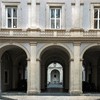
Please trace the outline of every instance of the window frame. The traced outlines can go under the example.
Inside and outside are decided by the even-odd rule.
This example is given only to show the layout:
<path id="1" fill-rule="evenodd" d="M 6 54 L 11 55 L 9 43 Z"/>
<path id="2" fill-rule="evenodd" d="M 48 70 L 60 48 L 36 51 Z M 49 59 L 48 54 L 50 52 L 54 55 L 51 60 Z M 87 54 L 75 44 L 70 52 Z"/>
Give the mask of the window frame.
<path id="1" fill-rule="evenodd" d="M 1 7 L 2 5 L 2 26 L 1 26 L 4 30 L 5 28 L 10 29 L 16 29 L 16 28 L 8 28 L 6 24 L 6 7 L 17 7 L 17 30 L 19 28 L 21 27 L 21 10 L 20 12 L 21 7 L 20 3 L 22 2 L 18 1 L 12 1 L 14 2 L 10 1 L 8 2 L 7 0 L 3 0 L 2 3 Z"/>
<path id="2" fill-rule="evenodd" d="M 100 6 L 99 8 L 97 7 L 95 8 L 94 9 L 94 29 L 99 29 L 100 29 Z M 98 18 L 95 18 L 95 10 L 97 10 L 97 14 L 98 12 L 97 17 Z M 97 28 L 95 26 L 95 21 L 97 21 L 97 25 L 96 23 L 97 27 Z"/>
<path id="3" fill-rule="evenodd" d="M 100 3 L 97 3 L 93 2 L 92 1 L 90 10 L 91 14 L 90 23 L 90 28 L 94 30 L 100 30 L 100 28 L 95 28 L 94 23 L 94 10 L 98 8 L 99 10 L 100 8 Z M 99 27 L 98 25 L 97 27 Z"/>
<path id="4" fill-rule="evenodd" d="M 7 6 L 5 7 L 6 11 L 6 28 L 16 28 L 18 27 L 18 10 L 17 6 Z M 8 11 L 9 7 L 11 10 L 11 17 L 8 17 Z M 16 9 L 17 13 L 16 11 L 17 15 L 16 17 L 14 17 L 14 13 L 13 10 Z M 9 27 L 8 22 L 9 19 L 11 19 L 11 27 Z M 14 27 L 14 18 L 16 21 L 16 26 Z"/>
<path id="5" fill-rule="evenodd" d="M 50 28 L 52 29 L 61 29 L 61 17 L 62 17 L 61 14 L 62 14 L 61 9 L 63 8 L 59 7 L 50 7 Z M 51 10 L 54 9 L 55 13 L 54 14 L 54 18 L 51 18 Z M 58 18 L 56 18 L 57 10 L 60 10 L 60 17 Z M 59 20 L 60 21 L 59 25 L 60 23 L 59 28 L 57 28 L 57 20 Z M 51 21 L 54 20 L 54 28 L 52 28 Z"/>
<path id="6" fill-rule="evenodd" d="M 66 13 L 65 15 L 66 10 L 65 7 L 65 3 L 63 2 L 58 3 L 56 2 L 52 3 L 54 2 L 47 2 L 46 7 L 46 17 L 45 22 L 46 20 L 45 24 L 45 28 L 48 29 L 57 30 L 66 29 L 66 22 L 62 19 L 66 19 Z M 61 9 L 61 24 L 59 29 L 57 29 L 51 28 L 50 19 L 50 7 L 62 8 Z"/>

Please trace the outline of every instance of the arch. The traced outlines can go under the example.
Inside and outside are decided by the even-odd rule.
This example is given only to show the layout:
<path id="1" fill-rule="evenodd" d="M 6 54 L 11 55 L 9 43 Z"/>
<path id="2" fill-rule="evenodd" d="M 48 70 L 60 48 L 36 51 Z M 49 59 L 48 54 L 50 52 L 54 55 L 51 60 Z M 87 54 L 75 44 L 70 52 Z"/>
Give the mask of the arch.
<path id="1" fill-rule="evenodd" d="M 98 63 L 100 55 L 100 44 L 98 43 L 93 43 L 95 44 L 90 44 L 85 47 L 82 51 L 81 56 L 80 54 L 81 58 L 83 58 L 82 66 L 84 67 L 83 70 L 83 77 L 84 75 L 83 79 L 84 77 L 83 82 L 83 87 L 82 88 L 83 92 L 100 92 L 100 83 L 99 79 L 100 75 L 100 69 L 98 67 Z"/>
<path id="2" fill-rule="evenodd" d="M 61 75 L 62 78 L 59 79 L 63 79 L 60 81 L 61 82 L 61 84 L 60 83 L 57 89 L 55 89 L 55 92 L 60 92 L 60 90 L 58 90 L 58 89 L 61 89 L 61 92 L 68 92 L 69 91 L 69 69 L 70 69 L 70 62 L 69 61 L 73 57 L 73 54 L 71 53 L 70 49 L 67 50 L 67 47 L 62 44 L 48 44 L 48 45 L 46 45 L 45 46 L 41 48 L 41 50 L 39 52 L 38 58 L 40 59 L 40 65 L 42 66 L 40 68 L 41 68 L 41 90 L 43 93 L 44 91 L 50 92 L 51 91 L 54 92 L 53 90 L 54 89 L 54 87 L 57 87 L 55 85 L 54 86 L 51 86 L 52 84 L 49 84 L 49 80 L 48 79 L 50 79 L 50 77 L 48 78 L 48 76 L 47 76 L 47 69 L 50 63 L 51 64 L 51 63 L 58 63 L 62 65 L 62 68 L 64 68 L 62 69 L 62 75 Z M 50 87 L 53 87 L 53 88 L 50 89 Z M 49 89 L 51 90 L 49 91 Z"/>
<path id="3" fill-rule="evenodd" d="M 83 49 L 81 54 L 80 57 L 83 58 L 83 56 L 86 51 L 87 50 L 92 47 L 94 46 L 98 46 L 98 44 L 96 43 L 94 44 L 92 44 L 87 46 Z"/>
<path id="4" fill-rule="evenodd" d="M 0 46 L 0 49 L 1 49 L 7 46 L 16 46 L 24 50 L 27 56 L 27 59 L 30 59 L 30 54 L 29 51 L 22 45 L 17 43 L 6 43 Z M 0 56 L 2 56 L 3 53 Z M 3 51 L 2 52 L 3 52 Z M 5 51 L 4 51 L 5 52 Z"/>
<path id="5" fill-rule="evenodd" d="M 25 70 L 26 72 L 27 62 L 27 58 L 31 57 L 30 56 L 28 51 L 26 47 L 24 47 L 24 45 L 16 43 L 4 43 L 6 44 L 1 44 L 0 47 L 0 57 L 2 61 L 1 63 L 1 67 L 2 71 L 0 72 L 2 80 L 1 78 L 1 87 L 2 87 L 1 91 L 3 92 L 8 91 L 8 92 L 12 90 L 17 91 L 15 90 L 20 91 L 25 91 L 26 93 L 27 89 L 27 80 Z M 8 82 L 8 87 L 5 87 L 5 81 L 2 81 L 6 79 L 5 74 L 3 73 L 7 68 L 7 72 L 10 74 L 7 74 L 8 80 L 9 84 Z M 7 61 L 6 53 L 8 54 L 11 60 L 9 61 Z"/>
<path id="6" fill-rule="evenodd" d="M 60 74 L 59 70 L 55 69 L 53 70 L 52 70 L 50 74 L 51 76 L 51 82 L 53 83 L 54 82 L 59 83 L 60 81 Z M 56 72 L 56 73 L 55 74 L 55 72 Z"/>
<path id="7" fill-rule="evenodd" d="M 66 51 L 67 51 L 67 54 L 68 52 L 71 60 L 73 58 L 73 54 L 71 50 L 69 49 L 71 48 L 67 48 L 69 47 L 62 45 L 64 44 L 55 44 L 51 43 L 53 44 L 48 44 L 41 48 L 39 52 L 37 54 L 37 59 L 40 59 L 40 57 L 43 51 L 46 51 L 44 50 L 50 47 L 55 46 L 56 46 L 60 47 Z"/>

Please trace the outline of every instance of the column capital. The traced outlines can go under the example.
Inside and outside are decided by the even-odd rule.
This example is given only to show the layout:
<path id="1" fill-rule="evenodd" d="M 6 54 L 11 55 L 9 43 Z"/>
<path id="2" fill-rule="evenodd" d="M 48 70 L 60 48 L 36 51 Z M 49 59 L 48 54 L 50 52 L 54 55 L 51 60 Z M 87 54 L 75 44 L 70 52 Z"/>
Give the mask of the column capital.
<path id="1" fill-rule="evenodd" d="M 35 60 L 40 62 L 40 59 L 37 59 Z"/>
<path id="2" fill-rule="evenodd" d="M 30 61 L 30 58 L 26 58 L 27 61 Z"/>
<path id="3" fill-rule="evenodd" d="M 74 58 L 70 58 L 72 59 L 69 59 L 69 63 L 70 62 L 74 61 Z"/>
<path id="4" fill-rule="evenodd" d="M 85 59 L 81 58 L 80 57 L 80 61 L 83 61 Z"/>
<path id="5" fill-rule="evenodd" d="M 30 42 L 31 47 L 32 46 L 36 46 L 37 44 L 37 42 Z"/>
<path id="6" fill-rule="evenodd" d="M 74 46 L 80 46 L 81 44 L 81 42 L 74 42 Z"/>

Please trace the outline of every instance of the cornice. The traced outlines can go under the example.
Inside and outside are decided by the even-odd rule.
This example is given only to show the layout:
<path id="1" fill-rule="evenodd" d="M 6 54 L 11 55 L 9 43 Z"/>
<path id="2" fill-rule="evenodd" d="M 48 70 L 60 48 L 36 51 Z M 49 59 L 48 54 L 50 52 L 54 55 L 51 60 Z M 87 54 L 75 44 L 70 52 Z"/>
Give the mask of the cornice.
<path id="1" fill-rule="evenodd" d="M 9 41 L 9 42 L 11 41 L 24 42 L 28 43 L 27 42 L 29 43 L 32 42 L 32 41 L 36 43 L 41 42 L 65 42 L 63 43 L 70 42 L 76 43 L 87 42 L 100 42 L 100 37 L 95 37 L 97 38 L 91 37 L 86 37 L 82 38 L 78 37 L 80 38 L 76 37 L 69 37 L 71 38 L 67 37 L 27 37 L 29 38 L 25 37 L 0 37 L 0 42 Z"/>

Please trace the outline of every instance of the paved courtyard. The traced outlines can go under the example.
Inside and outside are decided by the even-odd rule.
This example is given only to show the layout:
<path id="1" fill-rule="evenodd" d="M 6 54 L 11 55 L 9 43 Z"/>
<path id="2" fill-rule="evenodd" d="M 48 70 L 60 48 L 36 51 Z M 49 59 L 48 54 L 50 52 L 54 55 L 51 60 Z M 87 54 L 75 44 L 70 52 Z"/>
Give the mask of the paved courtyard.
<path id="1" fill-rule="evenodd" d="M 5 94 L 7 95 L 2 95 L 2 99 L 0 100 L 100 100 L 100 94 L 85 94 L 81 96 L 71 96 L 63 94 L 57 94 L 49 95 L 51 94 L 47 95 L 49 94 L 34 95 L 14 95 L 16 94 L 12 95 L 8 94 L 9 95 Z"/>

